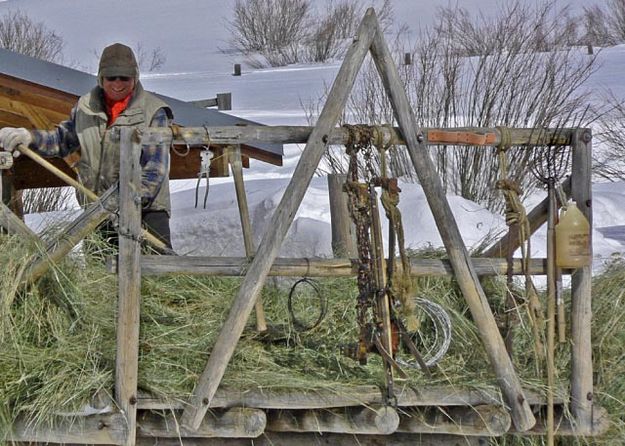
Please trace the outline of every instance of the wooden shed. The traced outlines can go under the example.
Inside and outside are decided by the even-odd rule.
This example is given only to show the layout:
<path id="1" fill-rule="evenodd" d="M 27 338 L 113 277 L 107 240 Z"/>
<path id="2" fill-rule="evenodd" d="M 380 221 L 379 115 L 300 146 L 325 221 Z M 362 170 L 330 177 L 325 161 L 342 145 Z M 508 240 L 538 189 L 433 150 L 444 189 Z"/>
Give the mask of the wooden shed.
<path id="1" fill-rule="evenodd" d="M 0 127 L 19 127 L 45 129 L 54 128 L 55 124 L 67 119 L 78 98 L 93 88 L 97 82 L 96 76 L 80 71 L 20 54 L 0 48 Z M 239 126 L 258 125 L 257 123 L 236 117 L 213 109 L 205 108 L 155 93 L 173 109 L 175 124 L 187 127 Z M 62 181 L 26 157 L 21 157 L 15 161 L 12 170 L 6 172 L 4 183 L 4 194 L 11 190 L 64 186 Z M 182 147 L 171 149 L 171 179 L 196 178 L 199 172 L 201 147 Z M 282 144 L 241 144 L 242 167 L 249 167 L 250 158 L 281 166 L 283 153 Z M 228 163 L 225 157 L 218 156 L 223 150 L 223 146 L 210 146 L 215 156 L 211 164 L 211 176 L 228 176 Z M 76 176 L 67 163 L 60 159 L 54 159 L 53 164 L 72 176 Z"/>

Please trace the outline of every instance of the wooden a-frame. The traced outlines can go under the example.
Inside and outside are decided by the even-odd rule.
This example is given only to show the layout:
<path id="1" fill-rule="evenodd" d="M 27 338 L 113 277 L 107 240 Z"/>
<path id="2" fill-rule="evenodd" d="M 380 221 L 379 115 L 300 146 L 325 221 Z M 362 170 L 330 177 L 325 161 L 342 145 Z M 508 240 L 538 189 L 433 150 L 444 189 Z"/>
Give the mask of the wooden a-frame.
<path id="1" fill-rule="evenodd" d="M 189 430 L 198 429 L 212 401 L 268 274 L 329 141 L 329 135 L 339 119 L 366 55 L 371 54 L 391 102 L 413 164 L 435 219 L 459 285 L 467 302 L 496 375 L 516 429 L 521 432 L 531 429 L 536 422 L 497 327 L 495 320 L 477 276 L 444 193 L 440 179 L 427 152 L 423 134 L 418 127 L 411 107 L 374 12 L 371 7 L 366 13 L 353 42 L 338 73 L 316 125 L 310 135 L 291 180 L 271 220 L 241 285 L 204 370 L 181 418 L 181 424 Z"/>

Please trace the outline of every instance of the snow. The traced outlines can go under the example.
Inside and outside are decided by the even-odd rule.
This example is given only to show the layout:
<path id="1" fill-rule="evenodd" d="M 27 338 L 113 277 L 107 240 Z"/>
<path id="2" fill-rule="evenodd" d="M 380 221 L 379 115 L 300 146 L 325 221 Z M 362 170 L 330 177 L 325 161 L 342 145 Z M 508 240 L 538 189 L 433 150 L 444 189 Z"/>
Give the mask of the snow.
<path id="1" fill-rule="evenodd" d="M 168 58 L 162 73 L 143 75 L 142 80 L 147 89 L 184 100 L 206 99 L 222 92 L 233 92 L 233 114 L 269 125 L 308 125 L 303 105 L 316 101 L 336 76 L 340 63 L 295 66 L 258 70 L 245 69 L 241 77 L 232 76 L 232 63 L 242 63 L 241 57 L 228 50 L 226 23 L 234 1 L 181 0 L 173 2 L 103 0 L 0 0 L 0 14 L 17 7 L 61 33 L 65 39 L 69 62 L 93 72 L 97 59 L 94 51 L 114 41 L 141 42 L 148 48 L 161 47 Z M 211 179 L 207 208 L 194 208 L 196 181 L 172 181 L 172 228 L 174 249 L 180 254 L 199 256 L 244 256 L 238 209 L 232 179 Z M 330 218 L 326 177 L 314 177 L 280 252 L 282 256 L 331 256 Z M 251 168 L 243 173 L 256 245 L 258 245 L 287 186 L 304 147 L 296 145 L 285 145 L 284 166 L 278 167 L 252 160 Z M 625 182 L 593 184 L 594 227 L 593 246 L 597 269 L 615 253 L 625 253 Z M 418 185 L 401 183 L 402 191 L 400 205 L 406 230 L 406 245 L 411 248 L 440 247 L 442 243 L 422 190 Z M 505 230 L 503 218 L 470 201 L 450 195 L 448 199 L 466 245 L 471 248 Z M 622 74 L 625 70 L 625 46 L 604 49 L 599 55 L 600 65 L 586 87 L 591 89 L 594 99 L 600 99 L 609 88 L 618 97 L 625 98 Z M 413 0 L 398 0 L 394 2 L 397 16 L 408 23 L 413 31 L 422 23 L 430 22 L 435 7 L 447 4 L 443 1 L 416 4 Z M 545 256 L 545 231 L 543 227 L 533 238 L 534 255 Z M 29 216 L 27 222 L 34 227 L 43 216 Z M 199 191 L 199 202 L 204 198 L 203 183 Z M 528 201 L 536 203 L 543 197 L 537 195 Z"/>

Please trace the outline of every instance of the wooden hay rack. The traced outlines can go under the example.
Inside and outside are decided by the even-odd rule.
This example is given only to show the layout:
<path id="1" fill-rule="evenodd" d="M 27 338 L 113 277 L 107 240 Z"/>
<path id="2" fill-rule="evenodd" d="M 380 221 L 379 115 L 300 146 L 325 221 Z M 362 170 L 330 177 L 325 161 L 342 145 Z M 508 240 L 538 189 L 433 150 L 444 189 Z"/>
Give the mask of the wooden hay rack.
<path id="1" fill-rule="evenodd" d="M 231 159 L 246 245 L 247 258 L 218 258 L 141 255 L 140 171 L 139 156 L 141 138 L 172 140 L 170 129 L 147 128 L 140 135 L 127 128 L 122 130 L 120 186 L 107 192 L 64 231 L 64 237 L 48 247 L 48 255 L 33 263 L 25 280 L 35 280 L 110 215 L 111 198 L 119 193 L 120 237 L 117 267 L 119 278 L 115 403 L 119 410 L 104 414 L 92 415 L 52 428 L 39 428 L 17 421 L 10 440 L 18 442 L 101 444 L 211 444 L 230 445 L 259 444 L 363 444 L 485 444 L 485 438 L 514 432 L 525 435 L 546 433 L 545 398 L 521 385 L 479 281 L 479 276 L 505 274 L 506 260 L 499 258 L 470 258 L 426 148 L 430 145 L 445 143 L 457 145 L 497 146 L 505 136 L 513 146 L 567 145 L 572 148 L 572 177 L 563 185 L 591 221 L 591 132 L 587 129 L 532 130 L 491 128 L 419 129 L 373 10 L 368 11 L 346 56 L 315 127 L 217 127 L 183 128 L 171 143 L 195 145 L 217 144 L 232 147 Z M 411 275 L 454 275 L 468 304 L 502 393 L 461 390 L 452 387 L 402 388 L 397 391 L 397 407 L 386 406 L 378 387 L 356 387 L 345 391 L 285 392 L 220 388 L 220 382 L 267 276 L 355 276 L 354 263 L 349 259 L 314 260 L 277 258 L 278 252 L 327 145 L 347 143 L 348 130 L 335 127 L 366 54 L 370 52 L 393 106 L 399 127 L 376 127 L 386 140 L 395 140 L 406 146 L 445 245 L 449 260 L 412 260 Z M 163 401 L 137 391 L 141 275 L 180 273 L 244 277 L 205 368 L 189 401 Z M 571 343 L 572 347 L 570 397 L 554 401 L 557 435 L 595 436 L 605 429 L 605 411 L 593 404 L 591 337 L 591 268 L 586 266 L 572 273 Z M 252 142 L 307 143 L 295 172 L 255 253 L 252 244 L 238 145 Z M 0 208 L 0 224 L 9 231 L 32 237 L 37 237 L 3 204 Z M 547 202 L 541 203 L 528 214 L 532 233 L 546 221 Z M 490 251 L 492 257 L 518 242 L 512 233 L 503 237 Z M 545 274 L 545 259 L 531 259 L 531 272 Z M 522 274 L 518 259 L 514 264 L 514 274 Z M 153 411 L 168 411 L 165 416 L 155 416 Z"/>

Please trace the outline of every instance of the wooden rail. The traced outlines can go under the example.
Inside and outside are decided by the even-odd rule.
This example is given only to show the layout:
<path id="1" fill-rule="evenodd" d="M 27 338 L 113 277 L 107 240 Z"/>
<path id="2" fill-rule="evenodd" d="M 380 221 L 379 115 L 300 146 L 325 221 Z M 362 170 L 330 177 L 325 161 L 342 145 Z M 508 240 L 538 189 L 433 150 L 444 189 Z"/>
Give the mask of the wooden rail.
<path id="1" fill-rule="evenodd" d="M 182 256 L 178 257 L 151 255 L 144 255 L 141 259 L 141 272 L 145 275 L 165 275 L 174 274 L 239 277 L 244 275 L 249 267 L 250 259 L 243 257 L 192 257 Z M 357 267 L 356 260 L 346 259 L 292 258 L 276 258 L 270 266 L 268 276 L 315 277 L 351 277 L 357 275 Z M 454 274 L 450 261 L 446 259 L 411 259 L 411 269 L 410 274 L 415 277 L 424 276 L 450 276 Z M 507 263 L 505 259 L 495 258 L 471 258 L 477 276 L 486 276 L 505 275 L 507 271 Z M 530 260 L 530 273 L 536 275 L 546 275 L 546 259 L 535 258 Z M 513 274 L 518 275 L 523 274 L 520 258 L 513 261 Z M 116 273 L 118 269 L 114 259 L 110 259 L 109 270 Z M 396 270 L 401 270 L 401 263 L 397 262 Z"/>
<path id="2" fill-rule="evenodd" d="M 513 128 L 508 129 L 496 128 L 481 128 L 468 127 L 464 128 L 423 128 L 417 133 L 425 145 L 482 146 L 498 146 L 502 141 L 502 134 L 506 133 L 505 140 L 514 146 L 559 145 L 570 145 L 575 129 L 544 129 L 538 130 L 530 128 L 525 129 Z M 302 144 L 307 142 L 315 127 L 307 126 L 212 126 L 208 127 L 180 127 L 179 138 L 173 139 L 173 144 L 204 145 L 210 144 L 225 145 L 251 143 L 279 143 L 286 144 L 297 143 Z M 381 143 L 388 144 L 407 145 L 400 127 L 378 126 L 370 126 Z M 323 136 L 327 145 L 345 145 L 351 138 L 348 128 L 331 126 Z M 156 137 L 168 143 L 172 143 L 172 131 L 167 128 L 148 128 L 144 130 L 142 138 L 149 140 Z M 430 139 L 429 135 L 436 135 Z"/>

